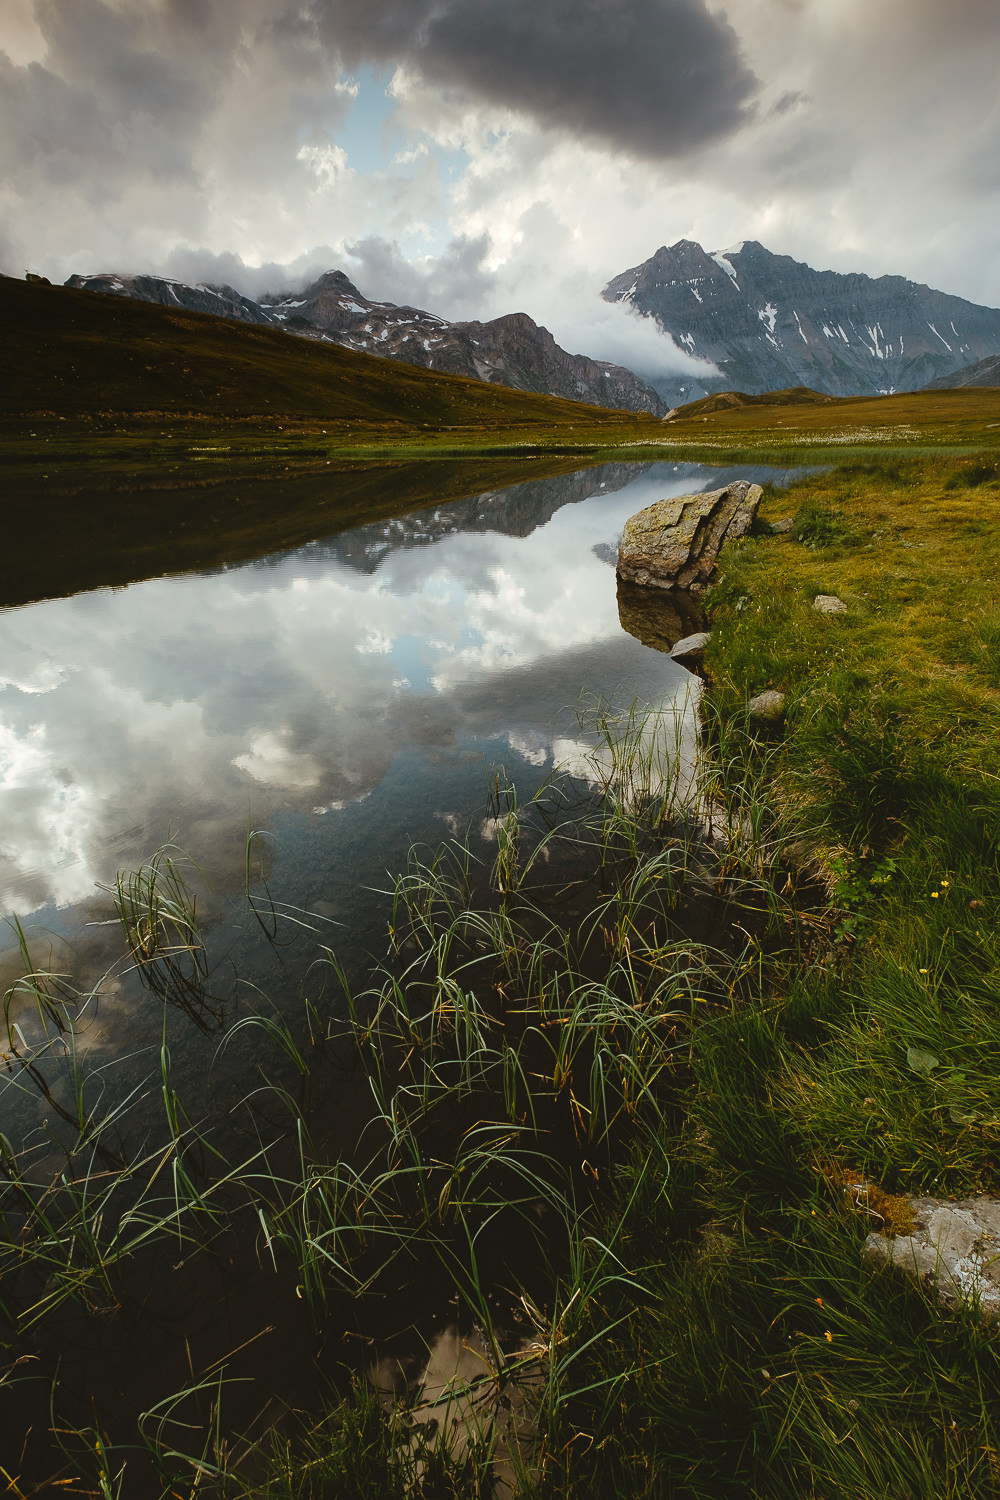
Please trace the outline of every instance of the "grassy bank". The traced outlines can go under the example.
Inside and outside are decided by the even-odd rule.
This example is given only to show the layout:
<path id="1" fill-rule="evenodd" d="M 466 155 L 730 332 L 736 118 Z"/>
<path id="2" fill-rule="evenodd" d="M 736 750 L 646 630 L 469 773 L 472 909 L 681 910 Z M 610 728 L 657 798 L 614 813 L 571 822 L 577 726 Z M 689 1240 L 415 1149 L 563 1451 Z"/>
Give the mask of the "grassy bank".
<path id="1" fill-rule="evenodd" d="M 713 754 L 742 762 L 761 820 L 792 871 L 811 872 L 827 891 L 794 942 L 762 944 L 750 992 L 696 1029 L 685 1128 L 669 1142 L 670 1179 L 633 1208 L 627 1196 L 642 1161 L 624 1165 L 618 1205 L 630 1262 L 648 1265 L 650 1301 L 594 1363 L 593 1378 L 614 1394 L 577 1402 L 564 1430 L 577 1458 L 558 1472 L 557 1492 L 694 1496 L 995 1496 L 1000 1478 L 996 1398 L 1000 1338 L 974 1308 L 944 1313 L 929 1290 L 863 1262 L 865 1235 L 908 1226 L 908 1195 L 964 1196 L 1000 1190 L 1000 954 L 996 926 L 1000 881 L 1000 815 L 997 596 L 999 469 L 989 453 L 974 460 L 854 462 L 765 499 L 764 522 L 795 517 L 789 533 L 751 538 L 727 555 L 710 599 Z M 764 732 L 747 717 L 748 700 L 769 687 L 788 695 L 784 732 Z M 825 617 L 811 607 L 817 593 L 840 595 L 849 612 Z"/>

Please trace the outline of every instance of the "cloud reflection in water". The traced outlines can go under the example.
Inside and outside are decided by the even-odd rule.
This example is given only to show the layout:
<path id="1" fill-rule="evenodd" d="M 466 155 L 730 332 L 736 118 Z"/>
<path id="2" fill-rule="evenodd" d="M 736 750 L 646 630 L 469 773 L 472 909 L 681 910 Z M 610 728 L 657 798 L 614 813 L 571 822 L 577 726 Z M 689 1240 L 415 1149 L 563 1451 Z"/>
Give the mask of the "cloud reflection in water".
<path id="1" fill-rule="evenodd" d="M 614 546 L 625 518 L 653 498 L 692 489 L 692 470 L 657 465 L 616 493 L 598 488 L 604 471 L 594 470 L 594 497 L 562 508 L 528 536 L 449 532 L 418 547 L 368 542 L 365 568 L 321 545 L 230 572 L 156 581 L 11 610 L 0 619 L 0 903 L 25 915 L 45 905 L 64 906 L 89 899 L 96 885 L 172 836 L 203 861 L 224 889 L 242 881 L 247 820 L 265 824 L 284 808 L 325 815 L 359 802 L 379 786 L 400 750 L 411 746 L 443 755 L 496 739 L 537 769 L 551 762 L 554 738 L 566 749 L 568 714 L 583 689 L 607 695 L 622 687 L 666 698 L 685 677 L 673 664 L 623 635 L 618 620 L 614 572 L 593 550 Z"/>

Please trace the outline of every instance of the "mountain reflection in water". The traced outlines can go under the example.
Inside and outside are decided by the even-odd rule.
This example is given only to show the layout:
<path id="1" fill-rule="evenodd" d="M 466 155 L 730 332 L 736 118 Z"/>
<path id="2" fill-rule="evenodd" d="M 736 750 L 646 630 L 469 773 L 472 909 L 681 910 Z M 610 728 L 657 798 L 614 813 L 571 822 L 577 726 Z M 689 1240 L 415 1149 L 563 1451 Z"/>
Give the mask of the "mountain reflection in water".
<path id="1" fill-rule="evenodd" d="M 32 605 L 0 614 L 0 909 L 70 933 L 91 910 L 96 887 L 172 838 L 199 860 L 222 893 L 243 888 L 247 826 L 279 832 L 274 871 L 286 900 L 330 901 L 335 892 L 317 888 L 315 872 L 333 867 L 346 835 L 351 881 L 383 878 L 388 861 L 414 837 L 437 838 L 464 826 L 482 800 L 483 767 L 498 758 L 536 783 L 558 759 L 581 759 L 575 708 L 582 693 L 663 702 L 689 679 L 681 669 L 621 631 L 612 558 L 625 518 L 655 498 L 723 484 L 737 472 L 686 465 L 614 464 L 524 484 L 349 532 L 233 570 L 162 579 Z M 308 863 L 296 857 L 296 846 L 309 846 Z"/>

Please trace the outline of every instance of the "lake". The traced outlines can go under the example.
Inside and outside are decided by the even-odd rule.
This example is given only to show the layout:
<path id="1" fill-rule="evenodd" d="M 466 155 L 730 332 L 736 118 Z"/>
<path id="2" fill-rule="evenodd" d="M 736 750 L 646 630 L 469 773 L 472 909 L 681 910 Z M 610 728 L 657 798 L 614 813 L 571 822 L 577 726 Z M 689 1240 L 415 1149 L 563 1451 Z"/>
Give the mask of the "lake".
<path id="1" fill-rule="evenodd" d="M 384 940 L 393 880 L 412 846 L 458 841 L 489 848 L 488 788 L 515 784 L 522 804 L 558 769 L 593 780 L 596 702 L 677 712 L 681 736 L 693 748 L 697 679 L 622 628 L 614 560 L 624 520 L 655 499 L 718 487 L 735 477 L 782 482 L 788 471 L 617 463 L 515 485 L 335 534 L 253 562 L 29 603 L 0 613 L 0 909 L 6 915 L 0 970 L 19 1065 L 9 1060 L 0 1085 L 0 1128 L 42 1181 L 70 1153 L 81 1077 L 106 1112 L 129 1100 L 113 1139 L 133 1151 L 161 1107 L 166 1070 L 191 1117 L 224 1119 L 261 1081 L 261 1044 L 237 1025 L 252 1007 L 299 1015 L 319 946 L 334 948 L 352 982 L 362 984 Z M 163 1268 L 132 1292 L 132 1313 L 100 1323 L 76 1313 L 29 1336 L 42 1381 L 62 1358 L 63 1402 L 80 1422 L 97 1388 L 111 1410 L 145 1409 L 185 1380 L 185 1364 L 210 1369 L 245 1337 L 257 1339 L 271 1386 L 297 1395 L 316 1352 L 292 1292 L 275 1293 L 282 1354 L 246 1315 L 217 1257 L 211 1269 L 157 1282 Z M 164 1006 L 122 958 L 124 946 L 110 891 L 168 843 L 198 896 L 212 1004 L 204 1014 Z M 58 1034 L 47 1007 L 19 984 L 26 950 L 58 1001 L 74 990 L 88 997 L 71 1043 Z M 334 1127 L 348 1132 L 364 1121 L 355 1108 Z M 257 1391 L 240 1407 L 247 1421 L 263 1405 Z M 283 1056 L 268 1077 L 295 1077 Z M 264 918 L 248 915 L 248 888 Z"/>

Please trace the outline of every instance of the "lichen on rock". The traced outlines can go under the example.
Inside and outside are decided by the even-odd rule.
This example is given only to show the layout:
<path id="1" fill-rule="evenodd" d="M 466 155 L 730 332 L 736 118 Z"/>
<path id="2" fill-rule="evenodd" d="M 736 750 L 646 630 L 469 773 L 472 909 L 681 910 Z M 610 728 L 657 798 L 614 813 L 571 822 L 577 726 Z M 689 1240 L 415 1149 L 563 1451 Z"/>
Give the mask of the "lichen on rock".
<path id="1" fill-rule="evenodd" d="M 752 526 L 762 494 L 761 486 L 742 479 L 716 491 L 690 496 L 660 500 L 628 519 L 618 553 L 618 576 L 635 583 L 663 589 L 698 589 L 707 584 L 724 541 L 744 537 Z"/>
<path id="2" fill-rule="evenodd" d="M 933 1286 L 940 1301 L 951 1308 L 976 1297 L 982 1312 L 993 1318 L 1000 1316 L 1000 1201 L 986 1196 L 956 1201 L 928 1198 L 912 1200 L 913 1233 L 888 1236 L 872 1232 L 865 1241 L 865 1253 L 870 1259 L 897 1266 Z"/>

